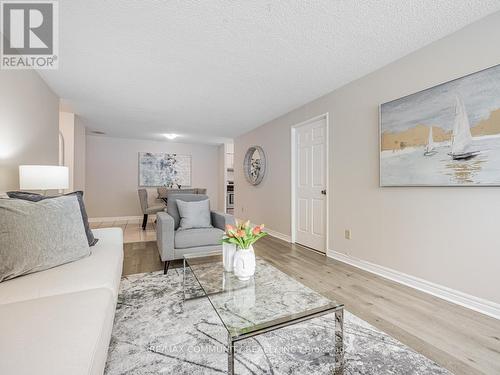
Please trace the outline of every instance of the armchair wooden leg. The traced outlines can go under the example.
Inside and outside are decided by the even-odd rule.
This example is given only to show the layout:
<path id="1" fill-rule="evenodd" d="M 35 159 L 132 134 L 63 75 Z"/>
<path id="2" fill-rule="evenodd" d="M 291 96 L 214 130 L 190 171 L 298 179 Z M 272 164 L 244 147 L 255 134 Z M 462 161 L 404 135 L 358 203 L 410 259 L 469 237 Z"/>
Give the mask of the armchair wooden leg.
<path id="1" fill-rule="evenodd" d="M 145 230 L 146 228 L 148 217 L 148 215 L 146 214 L 144 214 L 142 226 L 142 229 Z"/>
<path id="2" fill-rule="evenodd" d="M 169 267 L 170 261 L 165 261 L 164 264 L 164 275 L 166 275 L 168 271 Z"/>

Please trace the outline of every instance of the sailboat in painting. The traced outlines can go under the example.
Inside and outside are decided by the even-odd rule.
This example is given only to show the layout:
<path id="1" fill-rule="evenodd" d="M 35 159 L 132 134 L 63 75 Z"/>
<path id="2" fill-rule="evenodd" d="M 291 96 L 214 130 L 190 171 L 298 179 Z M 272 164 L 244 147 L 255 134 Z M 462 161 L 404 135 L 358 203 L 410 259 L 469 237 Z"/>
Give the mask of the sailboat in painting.
<path id="1" fill-rule="evenodd" d="M 437 152 L 435 149 L 435 147 L 433 139 L 433 129 L 432 125 L 429 129 L 429 135 L 427 144 L 425 148 L 424 155 L 425 156 L 431 156 L 436 154 Z"/>
<path id="2" fill-rule="evenodd" d="M 468 116 L 462 99 L 457 94 L 456 98 L 455 113 L 455 119 L 452 136 L 451 151 L 450 155 L 455 160 L 468 159 L 475 156 L 480 152 L 469 150 L 472 143 L 472 136 Z"/>

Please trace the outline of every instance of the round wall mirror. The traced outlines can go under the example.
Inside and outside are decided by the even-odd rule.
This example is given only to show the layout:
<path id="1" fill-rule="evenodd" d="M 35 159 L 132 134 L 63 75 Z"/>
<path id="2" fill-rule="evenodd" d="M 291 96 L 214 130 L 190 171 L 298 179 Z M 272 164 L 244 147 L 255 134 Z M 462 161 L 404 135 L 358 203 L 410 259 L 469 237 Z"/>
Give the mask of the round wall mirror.
<path id="1" fill-rule="evenodd" d="M 244 170 L 245 176 L 249 183 L 253 185 L 258 185 L 263 179 L 265 174 L 266 168 L 266 160 L 264 152 L 262 148 L 258 146 L 251 146 L 247 151 L 244 160 Z"/>

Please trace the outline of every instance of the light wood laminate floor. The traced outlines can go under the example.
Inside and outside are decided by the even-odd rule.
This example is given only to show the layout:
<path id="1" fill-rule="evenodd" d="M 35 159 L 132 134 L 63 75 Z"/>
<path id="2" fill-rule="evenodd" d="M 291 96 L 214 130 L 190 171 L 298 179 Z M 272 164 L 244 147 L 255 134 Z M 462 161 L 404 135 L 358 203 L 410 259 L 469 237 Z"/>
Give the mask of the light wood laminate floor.
<path id="1" fill-rule="evenodd" d="M 297 245 L 290 244 L 272 237 L 268 237 L 261 240 L 254 245 L 256 253 L 284 272 L 299 280 L 304 284 L 328 297 L 335 299 L 345 304 L 346 309 L 394 337 L 458 375 L 490 374 L 500 375 L 500 321 L 421 292 L 329 258 Z M 143 232 L 139 225 L 125 223 L 125 232 L 129 242 L 125 246 L 124 275 L 145 272 L 162 270 L 162 264 L 159 259 L 153 227 L 148 229 L 154 233 L 133 234 L 134 230 Z M 100 227 L 113 226 L 113 223 L 100 223 Z M 181 262 L 175 262 L 172 267 L 181 266 Z M 145 238 L 133 241 L 136 238 Z"/>
<path id="2" fill-rule="evenodd" d="M 125 220 L 109 222 L 110 221 L 94 221 L 90 222 L 91 229 L 103 228 L 110 227 L 122 227 L 124 234 L 124 243 L 132 243 L 150 241 L 156 241 L 156 230 L 155 223 L 151 220 L 148 221 L 146 228 L 146 230 L 142 230 L 142 219 L 136 219 L 134 220 Z"/>

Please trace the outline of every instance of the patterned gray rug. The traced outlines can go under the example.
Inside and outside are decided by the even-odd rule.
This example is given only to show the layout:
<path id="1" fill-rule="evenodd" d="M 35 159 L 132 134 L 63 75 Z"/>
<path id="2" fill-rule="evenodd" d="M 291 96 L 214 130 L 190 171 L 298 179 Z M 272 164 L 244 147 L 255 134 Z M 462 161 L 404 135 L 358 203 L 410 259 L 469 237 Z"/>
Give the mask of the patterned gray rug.
<path id="1" fill-rule="evenodd" d="M 128 374 L 171 374 L 202 375 L 223 374 L 227 372 L 227 357 L 226 352 L 227 333 L 207 298 L 202 298 L 183 302 L 182 273 L 179 269 L 171 269 L 166 277 L 161 272 L 132 275 L 122 281 L 105 374 L 109 375 Z M 332 372 L 334 340 L 334 319 L 333 314 L 261 335 L 236 344 L 235 374 L 327 374 Z M 445 369 L 364 321 L 345 311 L 345 374 L 385 374 L 452 374 Z"/>

